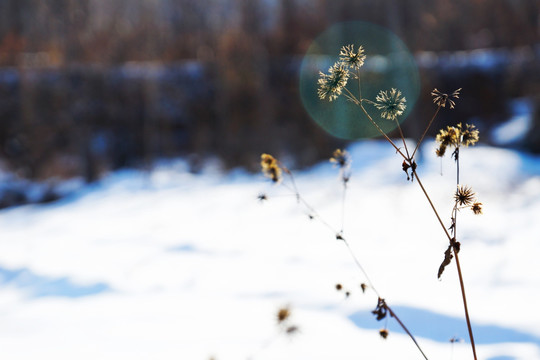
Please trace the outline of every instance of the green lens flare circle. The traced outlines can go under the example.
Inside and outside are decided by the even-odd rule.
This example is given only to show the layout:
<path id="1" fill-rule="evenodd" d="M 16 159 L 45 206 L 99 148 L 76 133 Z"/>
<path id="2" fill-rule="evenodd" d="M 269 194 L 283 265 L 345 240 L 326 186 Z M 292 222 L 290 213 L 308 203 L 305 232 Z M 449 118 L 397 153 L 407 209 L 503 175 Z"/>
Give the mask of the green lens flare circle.
<path id="1" fill-rule="evenodd" d="M 364 64 L 360 69 L 360 87 L 362 98 L 374 101 L 381 90 L 389 92 L 393 87 L 399 90 L 406 99 L 406 110 L 398 119 L 402 123 L 414 107 L 419 95 L 420 83 L 418 69 L 414 58 L 402 41 L 389 30 L 369 22 L 353 21 L 333 25 L 314 40 L 303 59 L 300 71 L 300 94 L 304 107 L 315 122 L 331 135 L 345 139 L 353 139 L 377 137 L 381 135 L 360 108 L 342 95 L 332 102 L 319 99 L 317 92 L 318 88 L 319 70 L 327 74 L 329 68 L 338 60 L 341 47 L 352 44 L 356 52 L 361 44 L 364 48 L 366 59 Z M 381 118 L 381 111 L 364 101 L 364 107 L 374 120 L 386 134 L 397 127 L 397 122 Z M 358 98 L 359 94 L 358 80 L 351 77 L 347 84 L 347 89 Z"/>

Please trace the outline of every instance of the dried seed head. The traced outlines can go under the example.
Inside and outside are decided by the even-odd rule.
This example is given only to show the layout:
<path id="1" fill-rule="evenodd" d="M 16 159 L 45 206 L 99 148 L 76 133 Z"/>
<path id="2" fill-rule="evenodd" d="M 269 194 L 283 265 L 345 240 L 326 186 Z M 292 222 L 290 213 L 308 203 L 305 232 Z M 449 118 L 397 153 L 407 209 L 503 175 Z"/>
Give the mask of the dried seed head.
<path id="1" fill-rule="evenodd" d="M 387 317 L 388 311 L 384 299 L 379 298 L 378 301 L 376 308 L 372 311 L 372 315 L 373 313 L 376 317 L 376 320 L 379 321 Z"/>
<path id="2" fill-rule="evenodd" d="M 335 100 L 341 94 L 343 89 L 346 85 L 349 78 L 349 71 L 344 64 L 340 62 L 336 62 L 334 65 L 329 68 L 329 73 L 327 74 L 320 72 L 320 77 L 318 80 L 319 89 L 318 90 L 318 95 L 321 100 L 323 100 L 328 97 L 328 100 L 331 101 Z"/>
<path id="3" fill-rule="evenodd" d="M 349 165 L 349 155 L 347 151 L 345 150 L 337 149 L 333 152 L 333 156 L 330 158 L 330 162 L 331 162 L 337 165 L 341 168 L 343 168 Z"/>
<path id="4" fill-rule="evenodd" d="M 433 101 L 436 105 L 441 107 L 445 107 L 447 102 L 448 102 L 450 109 L 453 109 L 455 106 L 455 102 L 450 98 L 459 98 L 460 92 L 462 89 L 460 88 L 456 90 L 451 94 L 449 95 L 445 93 L 440 92 L 436 87 L 431 93 L 433 97 Z"/>
<path id="5" fill-rule="evenodd" d="M 478 202 L 474 202 L 471 207 L 471 209 L 475 215 L 478 215 L 482 214 L 482 203 Z"/>
<path id="6" fill-rule="evenodd" d="M 475 198 L 475 194 L 470 187 L 459 185 L 454 196 L 455 201 L 461 206 L 468 206 L 472 204 Z"/>
<path id="7" fill-rule="evenodd" d="M 443 157 L 445 154 L 446 150 L 446 146 L 441 144 L 439 147 L 440 148 L 437 148 L 435 152 L 438 157 Z"/>
<path id="8" fill-rule="evenodd" d="M 368 286 L 364 283 L 363 283 L 361 284 L 360 285 L 360 286 L 362 290 L 362 291 L 364 294 Z"/>
<path id="9" fill-rule="evenodd" d="M 379 329 L 379 335 L 382 337 L 380 338 L 386 339 L 388 337 L 389 333 L 387 329 L 381 329 L 380 331 Z"/>
<path id="10" fill-rule="evenodd" d="M 376 98 L 376 102 L 375 107 L 380 110 L 382 110 L 381 117 L 390 120 L 397 120 L 398 116 L 402 115 L 406 108 L 406 98 L 402 96 L 401 92 L 393 87 L 389 92 L 385 91 L 380 91 Z"/>
<path id="11" fill-rule="evenodd" d="M 337 291 L 341 291 L 343 288 L 342 284 L 339 283 L 335 285 L 335 287 Z"/>
<path id="12" fill-rule="evenodd" d="M 474 125 L 470 124 L 465 124 L 465 128 L 463 130 L 463 127 L 461 123 L 458 126 L 460 130 L 461 138 L 460 140 L 462 145 L 467 146 L 474 145 L 478 142 L 479 138 L 479 132 Z"/>
<path id="13" fill-rule="evenodd" d="M 439 147 L 436 151 L 437 156 L 441 157 L 445 155 L 446 147 L 451 146 L 457 148 L 461 145 L 468 147 L 477 143 L 479 139 L 479 132 L 474 125 L 468 124 L 464 125 L 460 123 L 456 127 L 449 126 L 445 129 L 441 129 L 436 136 L 436 141 L 439 143 Z M 458 155 L 457 152 L 453 155 Z"/>
<path id="14" fill-rule="evenodd" d="M 287 335 L 293 335 L 299 332 L 299 327 L 295 325 L 290 325 L 292 326 L 287 327 L 285 331 Z"/>
<path id="15" fill-rule="evenodd" d="M 290 317 L 291 313 L 289 307 L 283 307 L 278 310 L 277 317 L 278 324 L 280 324 L 284 322 Z"/>
<path id="16" fill-rule="evenodd" d="M 257 198 L 260 202 L 264 202 L 264 201 L 268 200 L 268 196 L 264 193 L 259 193 L 261 194 L 258 194 Z"/>
<path id="17" fill-rule="evenodd" d="M 282 171 L 277 160 L 271 155 L 267 154 L 261 154 L 261 166 L 263 174 L 268 177 L 275 183 L 281 181 Z"/>
<path id="18" fill-rule="evenodd" d="M 442 146 L 446 147 L 447 146 L 455 146 L 459 144 L 460 134 L 459 128 L 448 126 L 446 130 L 445 129 L 441 129 L 437 135 L 436 137 L 436 141 Z"/>
<path id="19" fill-rule="evenodd" d="M 346 65 L 351 68 L 355 69 L 359 69 L 364 63 L 366 57 L 364 54 L 364 49 L 360 45 L 357 52 L 354 51 L 354 45 L 350 44 L 352 45 L 342 46 L 340 53 L 340 60 Z"/>

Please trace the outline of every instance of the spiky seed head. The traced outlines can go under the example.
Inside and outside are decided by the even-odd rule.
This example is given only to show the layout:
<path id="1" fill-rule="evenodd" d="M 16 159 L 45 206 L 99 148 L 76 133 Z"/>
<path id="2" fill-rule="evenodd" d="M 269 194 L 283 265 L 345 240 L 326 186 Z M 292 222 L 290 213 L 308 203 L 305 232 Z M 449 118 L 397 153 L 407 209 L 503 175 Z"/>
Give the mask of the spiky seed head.
<path id="1" fill-rule="evenodd" d="M 461 206 L 468 206 L 472 204 L 475 198 L 475 194 L 470 187 L 463 185 L 458 186 L 458 187 L 454 196 L 455 201 Z"/>
<path id="2" fill-rule="evenodd" d="M 380 338 L 386 339 L 388 337 L 389 333 L 387 329 L 381 329 L 380 331 L 379 329 L 379 335 L 382 337 Z"/>
<path id="3" fill-rule="evenodd" d="M 436 88 L 431 92 L 432 98 L 433 96 L 433 101 L 437 106 L 441 107 L 445 107 L 447 102 L 448 103 L 451 110 L 455 107 L 455 102 L 450 98 L 459 98 L 460 92 L 463 88 L 456 89 L 453 93 L 449 95 L 445 93 L 443 93 Z"/>
<path id="4" fill-rule="evenodd" d="M 402 115 L 406 108 L 406 98 L 402 96 L 401 91 L 393 88 L 389 91 L 380 91 L 376 98 L 375 108 L 382 110 L 381 117 L 390 120 L 397 120 L 398 116 Z"/>
<path id="5" fill-rule="evenodd" d="M 360 45 L 357 52 L 354 51 L 354 45 L 350 44 L 341 48 L 340 54 L 340 61 L 344 64 L 350 68 L 355 69 L 359 69 L 364 63 L 366 57 L 364 54 L 364 49 Z"/>
<path id="6" fill-rule="evenodd" d="M 346 85 L 349 78 L 349 71 L 345 65 L 341 62 L 337 62 L 329 68 L 328 74 L 323 73 L 321 72 L 319 73 L 320 77 L 318 80 L 319 89 L 318 87 L 318 95 L 321 100 L 328 98 L 329 101 L 333 101 L 341 94 L 343 89 Z"/>
<path id="7" fill-rule="evenodd" d="M 361 283 L 360 286 L 362 290 L 362 291 L 364 294 L 368 286 L 364 283 Z"/>

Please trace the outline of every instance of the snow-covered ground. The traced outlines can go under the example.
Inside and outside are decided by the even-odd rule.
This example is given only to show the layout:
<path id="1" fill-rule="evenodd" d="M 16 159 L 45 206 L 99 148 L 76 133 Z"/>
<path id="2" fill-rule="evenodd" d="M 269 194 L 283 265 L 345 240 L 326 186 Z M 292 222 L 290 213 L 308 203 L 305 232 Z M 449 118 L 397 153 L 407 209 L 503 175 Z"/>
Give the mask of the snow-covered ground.
<path id="1" fill-rule="evenodd" d="M 181 161 L 159 165 L 151 172 L 120 171 L 64 200 L 49 205 L 29 205 L 0 211 L 0 358 L 5 359 L 281 359 L 421 359 L 421 355 L 392 319 L 377 322 L 371 312 L 378 301 L 372 290 L 363 294 L 358 285 L 366 281 L 343 244 L 323 223 L 308 219 L 308 213 L 283 186 L 274 186 L 260 175 L 249 175 L 239 171 L 224 175 L 210 167 L 200 175 L 189 174 Z M 352 176 L 346 197 L 344 234 L 379 292 L 411 330 L 430 359 L 472 359 L 454 263 L 448 267 L 439 282 L 436 275 L 448 243 L 418 185 L 406 181 L 399 158 L 385 142 L 369 141 L 356 144 L 349 149 L 353 159 Z M 540 267 L 538 258 L 540 247 L 540 159 L 512 151 L 480 146 L 461 151 L 461 183 L 472 186 L 484 206 L 484 214 L 478 217 L 463 209 L 458 218 L 458 236 L 463 246 L 460 255 L 480 360 L 540 360 Z M 300 193 L 332 227 L 340 228 L 342 190 L 337 169 L 327 162 L 295 175 Z M 418 173 L 445 221 L 449 222 L 455 179 L 452 159 L 445 158 L 442 162 L 433 155 L 434 143 L 426 143 Z M 285 305 L 292 310 L 291 322 L 301 330 L 292 336 L 281 335 L 276 324 L 276 311 Z M 348 298 L 334 288 L 338 282 L 352 293 Z M 377 331 L 386 325 L 391 333 L 384 341 Z M 269 198 L 263 203 L 256 199 L 261 191 Z M 464 340 L 453 344 L 449 340 L 454 337 Z"/>

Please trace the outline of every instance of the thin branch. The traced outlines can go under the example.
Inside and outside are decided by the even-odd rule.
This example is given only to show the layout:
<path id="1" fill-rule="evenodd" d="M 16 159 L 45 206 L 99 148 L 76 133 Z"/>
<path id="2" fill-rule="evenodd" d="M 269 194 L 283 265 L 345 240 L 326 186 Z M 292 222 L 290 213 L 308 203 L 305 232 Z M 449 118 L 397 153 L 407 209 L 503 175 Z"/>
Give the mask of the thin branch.
<path id="1" fill-rule="evenodd" d="M 386 134 L 378 125 L 372 118 L 360 102 L 360 107 L 373 125 L 374 125 L 380 134 L 384 136 L 385 139 L 393 146 L 397 153 L 398 153 L 406 160 L 408 159 L 389 137 Z"/>
<path id="2" fill-rule="evenodd" d="M 363 274 L 366 279 L 366 281 L 371 289 L 372 289 L 379 298 L 381 297 L 379 293 L 374 286 L 367 273 L 354 253 L 348 242 L 345 238 L 341 237 L 340 241 L 341 240 L 342 240 L 346 246 L 353 260 L 357 266 Z"/>
<path id="3" fill-rule="evenodd" d="M 439 105 L 433 116 L 421 137 L 416 146 L 411 157 L 411 159 L 413 159 L 416 153 L 428 131 L 435 119 L 438 114 L 441 107 L 441 105 Z"/>
<path id="4" fill-rule="evenodd" d="M 399 122 L 396 117 L 396 119 L 395 119 L 397 126 L 397 127 L 399 130 L 400 136 L 402 140 L 407 156 L 407 157 L 409 160 L 412 159 L 409 154 L 408 148 L 406 143 L 404 135 Z M 409 162 L 411 162 L 410 160 Z"/>
<path id="5" fill-rule="evenodd" d="M 340 233 L 343 233 L 344 231 L 345 215 L 345 205 L 347 189 L 347 184 L 345 178 L 343 178 L 343 190 L 342 194 L 341 213 L 341 229 Z"/>
<path id="6" fill-rule="evenodd" d="M 432 202 L 430 197 L 424 187 L 415 169 L 412 170 L 417 181 L 429 203 L 441 226 L 443 229 L 449 241 L 452 241 L 452 238 L 449 233 L 439 215 L 437 210 Z"/>
<path id="7" fill-rule="evenodd" d="M 464 309 L 467 326 L 472 349 L 473 353 L 474 359 L 477 360 L 474 337 L 471 323 L 469 315 L 464 283 L 463 277 L 458 254 L 460 252 L 453 246 L 453 251 L 460 285 Z M 459 152 L 460 148 L 459 143 L 455 150 L 456 170 L 456 177 L 457 186 L 459 186 L 460 163 L 459 162 L 460 155 Z M 458 203 L 457 199 L 453 212 L 453 233 L 455 238 L 457 235 L 457 223 Z"/>
<path id="8" fill-rule="evenodd" d="M 354 103 L 360 107 L 361 101 L 357 99 L 354 95 L 355 94 L 352 94 L 349 89 L 345 87 L 344 89 L 347 93 L 343 95 L 345 96 Z"/>
<path id="9" fill-rule="evenodd" d="M 360 80 L 360 70 L 358 69 L 357 68 L 356 73 L 358 81 L 358 88 L 359 96 L 359 100 L 362 101 L 361 83 Z"/>
<path id="10" fill-rule="evenodd" d="M 473 333 L 470 319 L 468 309 L 467 301 L 466 297 L 464 283 L 461 268 L 458 255 L 458 251 L 454 247 L 454 255 L 457 269 L 458 273 L 463 303 L 468 331 L 474 358 L 476 360 L 477 358 Z"/>
<path id="11" fill-rule="evenodd" d="M 392 317 L 395 318 L 398 323 L 402 328 L 409 336 L 417 347 L 418 349 L 426 360 L 428 360 L 427 356 L 424 353 L 415 338 L 412 334 L 402 322 L 392 309 L 390 308 L 386 302 L 384 302 L 384 305 L 389 312 Z"/>

